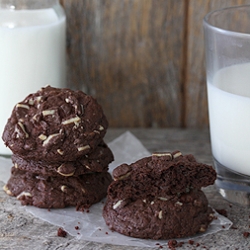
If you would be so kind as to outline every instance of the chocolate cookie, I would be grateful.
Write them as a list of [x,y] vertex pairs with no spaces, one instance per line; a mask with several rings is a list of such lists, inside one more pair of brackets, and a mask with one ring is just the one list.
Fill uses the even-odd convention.
[[20,200],[22,205],[31,205],[43,208],[61,208],[69,206],[75,206],[77,210],[83,210],[88,207],[104,198],[106,195],[107,188],[112,180],[111,176],[108,172],[87,174],[75,177],[55,177],[32,174],[12,167],[11,172],[11,176],[4,188],[5,192],[9,195],[16,196],[18,200]]
[[112,162],[114,158],[112,153],[109,147],[103,142],[98,145],[94,151],[81,157],[74,161],[60,162],[52,162],[42,161],[26,160],[16,155],[12,155],[12,161],[14,164],[15,168],[33,173],[44,175],[55,176],[76,176],[88,173],[95,172],[104,172],[108,170],[108,164]]
[[108,199],[103,211],[103,216],[110,229],[125,235],[138,238],[153,239],[157,240],[161,239],[180,238],[190,236],[200,232],[204,232],[213,218],[213,213],[210,207],[208,207],[208,203],[206,197],[202,191],[198,190],[193,190],[188,193],[183,194],[178,196],[174,196],[167,200],[165,197],[150,197],[133,200],[134,199],[123,199],[119,200],[119,198],[112,199]]
[[130,165],[124,164],[114,169],[113,174],[114,180],[110,185],[108,189],[107,201],[103,211],[103,215],[107,224],[111,229],[130,236],[142,238],[163,239],[182,237],[190,236],[198,232],[204,232],[211,221],[212,217],[211,215],[212,211],[208,206],[207,200],[200,188],[213,184],[216,178],[216,172],[211,166],[197,162],[192,155],[187,155],[183,156],[178,150],[172,153],[155,153]]
[[21,102],[15,106],[9,119],[5,127],[2,137],[5,143],[12,151],[15,154],[26,159],[38,160],[45,159],[48,161],[72,161],[92,151],[102,140],[108,127],[108,123],[101,107],[94,98],[80,91],[73,91],[69,89],[62,89],[46,87],[35,93],[28,96]]
[[[171,153],[154,153],[152,156],[144,158],[130,165],[124,164],[114,169],[113,176],[116,181],[112,183],[109,193],[110,196],[115,197],[118,195],[123,195],[119,198],[140,198],[149,195],[163,197],[187,192],[191,189],[198,189],[213,184],[216,178],[216,173],[213,167],[202,163],[198,163],[192,155],[186,155],[184,156],[178,151]],[[123,194],[118,194],[121,189],[123,190]]]

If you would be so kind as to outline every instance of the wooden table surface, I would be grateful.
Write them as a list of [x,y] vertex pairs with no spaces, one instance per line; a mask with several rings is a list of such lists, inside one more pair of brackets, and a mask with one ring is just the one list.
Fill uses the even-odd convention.
[[[110,250],[116,249],[125,250],[129,250],[133,249],[138,250],[143,248],[104,244],[79,240],[69,235],[64,238],[56,236],[58,227],[34,217],[25,210],[15,198],[7,196],[1,188],[0,193],[0,249],[10,249],[19,250],[23,249],[42,250],[59,250],[63,249],[73,250],[88,249],[97,250],[101,249]],[[217,192],[215,187],[212,186],[204,190],[211,205],[214,209],[223,209],[227,211],[227,217],[233,222],[233,226],[228,230],[223,230],[213,234],[197,239],[192,246],[189,242],[185,242],[182,246],[176,249],[250,249],[250,237],[245,237],[243,232],[250,232],[250,208],[240,206],[231,204],[222,198]],[[157,151],[172,151],[178,149],[184,154],[189,153],[194,154],[197,160],[206,163],[212,164],[212,159],[209,140],[209,134],[207,130],[200,130],[190,129],[186,130],[176,129],[129,129],[144,145],[150,152]],[[106,138],[106,142],[110,141],[127,130],[125,129],[109,129]],[[160,249],[158,248],[169,249],[167,245],[157,246],[151,249]],[[3,186],[3,181],[0,185]]]

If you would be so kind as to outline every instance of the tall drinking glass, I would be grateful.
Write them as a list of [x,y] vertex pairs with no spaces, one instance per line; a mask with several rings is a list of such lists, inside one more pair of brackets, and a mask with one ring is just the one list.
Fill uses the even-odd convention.
[[211,144],[214,163],[217,173],[216,185],[221,195],[231,202],[246,205],[250,205],[250,6],[237,6],[213,11],[205,16],[203,23],[205,38],[206,62],[207,83]]

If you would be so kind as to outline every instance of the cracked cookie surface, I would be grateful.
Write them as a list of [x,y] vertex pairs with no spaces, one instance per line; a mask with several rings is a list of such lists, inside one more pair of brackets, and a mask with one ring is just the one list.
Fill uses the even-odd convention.
[[114,169],[113,173],[114,181],[109,185],[106,204],[103,210],[103,216],[110,229],[126,235],[139,238],[162,239],[179,238],[193,235],[197,233],[205,231],[213,218],[212,210],[208,205],[207,198],[200,188],[213,184],[216,178],[216,173],[212,166],[200,163],[196,161],[193,155],[182,155],[180,151],[175,151],[171,153],[153,153],[151,157],[146,157],[131,164],[123,164]]
[[21,102],[16,104],[6,125],[2,137],[6,145],[11,149],[13,153],[27,159],[37,160],[42,159],[49,161],[72,161],[92,151],[102,140],[106,132],[108,126],[108,122],[101,107],[94,98],[80,91],[75,91],[68,89],[59,89],[48,86],[35,93],[28,96]]

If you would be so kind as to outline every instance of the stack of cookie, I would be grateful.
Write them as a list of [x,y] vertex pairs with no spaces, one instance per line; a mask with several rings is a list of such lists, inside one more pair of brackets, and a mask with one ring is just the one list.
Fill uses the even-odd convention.
[[99,201],[106,196],[106,190],[112,179],[108,171],[108,164],[113,161],[113,154],[103,140],[105,134],[108,126],[108,123],[101,107],[94,98],[80,91],[73,91],[69,89],[59,89],[48,86],[35,93],[28,96],[21,102],[15,106],[9,119],[5,127],[2,137],[6,145],[12,150],[13,154],[12,158],[13,166],[11,172],[11,176],[4,188],[7,194],[15,196],[20,200],[23,205],[32,205],[43,208],[60,208],[68,206],[76,206],[76,210],[82,210]]
[[152,156],[144,158],[130,165],[124,164],[116,168],[113,172],[114,181],[109,185],[107,200],[103,211],[103,215],[106,222],[110,229],[129,236],[140,238],[161,239],[165,239],[185,237],[193,235],[199,232],[204,232],[213,218],[213,214],[212,210],[208,205],[207,198],[200,188],[213,184],[216,178],[216,172],[212,167],[202,163],[198,163],[192,155],[187,155],[183,156],[178,150],[172,153],[154,153]]

